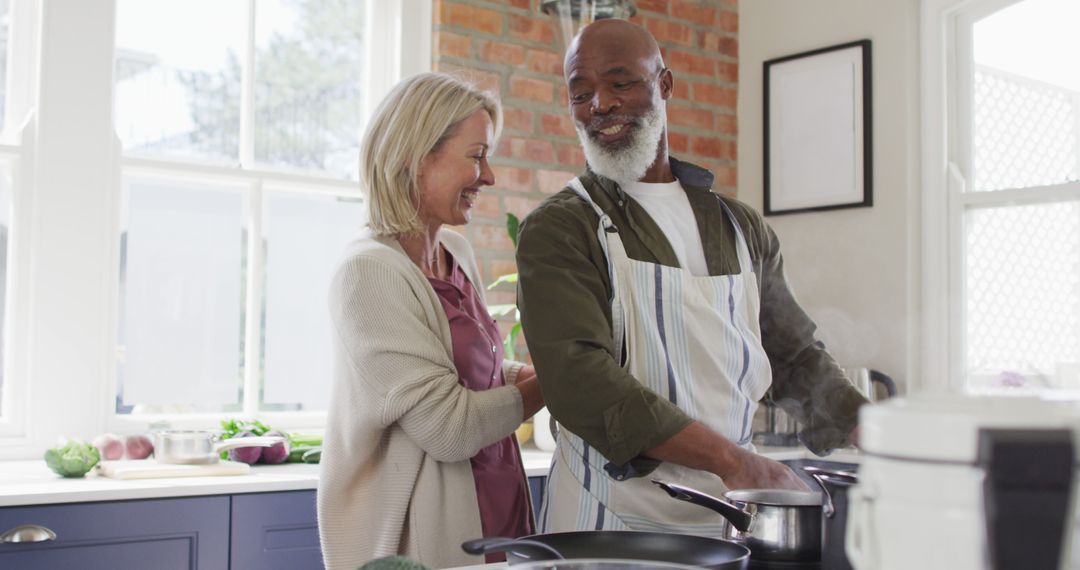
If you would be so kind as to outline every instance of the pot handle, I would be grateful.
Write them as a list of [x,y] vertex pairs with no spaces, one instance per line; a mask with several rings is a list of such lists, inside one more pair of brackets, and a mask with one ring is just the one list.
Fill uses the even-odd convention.
[[501,552],[510,552],[522,558],[533,560],[563,560],[564,558],[556,549],[540,541],[525,539],[512,539],[495,537],[470,540],[462,543],[461,547],[467,554],[482,555]]
[[835,514],[835,509],[832,496],[824,482],[832,480],[841,484],[845,484],[849,485],[857,483],[857,478],[855,474],[847,471],[841,471],[824,469],[811,466],[803,466],[803,471],[810,475],[822,490],[824,496],[823,513],[829,519],[833,518]]
[[247,447],[270,447],[276,444],[284,441],[284,438],[279,436],[260,436],[258,437],[249,437],[233,438],[214,444],[214,452],[215,454],[232,449]]
[[652,482],[668,493],[671,497],[708,508],[718,513],[726,519],[738,530],[744,532],[749,530],[753,522],[753,514],[740,508],[733,504],[708,494],[680,485],[659,480],[653,479]]

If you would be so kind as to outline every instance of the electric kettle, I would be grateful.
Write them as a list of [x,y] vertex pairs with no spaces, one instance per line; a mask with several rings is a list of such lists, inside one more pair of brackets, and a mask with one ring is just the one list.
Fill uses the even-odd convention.
[[897,390],[896,385],[893,379],[884,373],[877,370],[861,367],[846,367],[841,369],[847,377],[863,396],[872,402],[877,401],[876,395],[875,384],[880,384],[885,391],[887,399],[897,396]]

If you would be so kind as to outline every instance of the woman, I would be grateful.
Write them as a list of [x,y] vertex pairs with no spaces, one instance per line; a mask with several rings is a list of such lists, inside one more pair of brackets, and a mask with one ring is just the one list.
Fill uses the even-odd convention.
[[477,563],[459,549],[463,540],[485,536],[517,536],[534,532],[527,485],[513,431],[543,405],[533,368],[503,359],[498,329],[486,312],[474,254],[464,238],[443,226],[466,225],[482,188],[495,182],[488,160],[502,121],[498,100],[451,76],[431,73],[413,77],[397,85],[380,106],[364,138],[361,153],[362,182],[369,211],[368,228],[348,248],[331,284],[330,305],[335,336],[335,371],[318,492],[319,530],[327,569],[354,568],[372,558],[400,553],[433,568]]

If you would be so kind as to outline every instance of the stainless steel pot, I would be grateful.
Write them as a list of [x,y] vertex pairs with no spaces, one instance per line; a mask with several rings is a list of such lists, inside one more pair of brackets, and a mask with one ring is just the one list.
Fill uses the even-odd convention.
[[724,538],[747,545],[753,559],[762,561],[815,562],[822,558],[822,496],[819,492],[770,489],[726,491],[724,500],[684,486],[657,480],[652,481],[673,497],[714,510],[727,520],[723,531]]
[[220,461],[220,452],[243,447],[269,447],[277,443],[284,441],[283,437],[273,436],[234,438],[220,442],[215,432],[202,430],[166,430],[154,433],[154,456],[159,463],[180,464],[214,464]]
[[831,570],[851,570],[852,566],[845,550],[845,533],[847,517],[847,490],[858,482],[855,472],[825,469],[811,466],[805,466],[801,468],[814,479],[822,489],[824,498],[823,513],[824,517],[823,540],[824,547],[822,561],[823,566]]

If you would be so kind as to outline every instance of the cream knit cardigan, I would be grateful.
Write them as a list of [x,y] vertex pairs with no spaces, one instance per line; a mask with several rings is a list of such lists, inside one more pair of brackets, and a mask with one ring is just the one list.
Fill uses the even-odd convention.
[[[334,340],[334,373],[317,497],[320,540],[327,570],[354,569],[372,558],[400,554],[435,568],[483,563],[482,559],[462,553],[462,541],[483,537],[470,458],[484,447],[512,433],[522,420],[523,406],[520,392],[511,385],[480,392],[465,389],[457,380],[448,321],[438,297],[421,271],[413,264],[395,239],[378,237],[369,231],[350,244],[333,278],[329,298]],[[465,238],[445,228],[437,237],[458,262],[479,294],[483,296],[474,255]],[[507,384],[512,384],[523,364],[506,361],[503,367]]]

